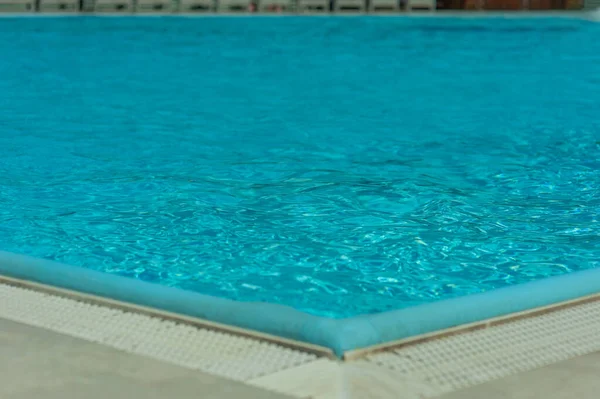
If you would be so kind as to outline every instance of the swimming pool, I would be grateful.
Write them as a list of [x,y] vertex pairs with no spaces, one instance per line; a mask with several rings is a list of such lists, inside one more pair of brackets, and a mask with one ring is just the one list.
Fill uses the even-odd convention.
[[162,285],[238,301],[276,303],[321,317],[338,319],[402,309],[600,267],[600,188],[600,77],[599,24],[575,19],[435,18],[258,18],[88,18],[17,18],[0,20],[0,110],[0,249]]

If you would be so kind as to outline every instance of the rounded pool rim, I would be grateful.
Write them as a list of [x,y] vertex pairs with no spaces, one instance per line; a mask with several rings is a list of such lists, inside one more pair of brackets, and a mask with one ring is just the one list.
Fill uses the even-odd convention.
[[160,285],[46,260],[0,251],[0,275],[112,299],[246,329],[329,348],[338,356],[342,356],[347,352],[408,338],[466,324],[537,308],[600,293],[600,268],[574,272],[477,294],[444,300],[402,309],[341,319],[334,319],[307,314],[288,306],[261,302],[241,302]]

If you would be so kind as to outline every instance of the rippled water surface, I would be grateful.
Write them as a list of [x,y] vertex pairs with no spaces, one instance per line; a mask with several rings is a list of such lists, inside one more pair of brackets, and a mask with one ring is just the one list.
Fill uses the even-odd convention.
[[124,276],[238,300],[277,302],[319,315],[341,317],[400,308],[600,266],[600,24],[564,19],[252,18],[110,18],[18,19],[0,19],[0,249],[41,257]]

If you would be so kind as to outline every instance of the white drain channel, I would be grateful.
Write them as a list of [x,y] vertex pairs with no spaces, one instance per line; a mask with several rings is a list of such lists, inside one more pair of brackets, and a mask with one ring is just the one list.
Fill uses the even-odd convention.
[[212,330],[138,313],[100,305],[20,287],[0,283],[0,317],[14,321],[46,329],[116,348],[128,352],[147,356],[171,363],[239,381],[244,381],[304,364],[318,359],[315,354],[294,350],[265,341]]
[[571,306],[536,316],[519,319],[486,328],[432,340],[397,349],[369,355],[363,360],[393,372],[396,378],[421,382],[428,387],[425,391],[411,393],[407,398],[427,398],[552,364],[582,355],[600,351],[600,301],[592,301]]

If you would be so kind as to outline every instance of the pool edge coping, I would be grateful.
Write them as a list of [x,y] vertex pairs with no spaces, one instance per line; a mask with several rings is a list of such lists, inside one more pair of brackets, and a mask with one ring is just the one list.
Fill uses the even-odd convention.
[[59,263],[0,251],[0,282],[3,280],[44,290],[58,292],[77,299],[98,302],[171,319],[179,319],[204,327],[269,341],[280,345],[317,353],[321,356],[353,359],[372,352],[405,345],[409,342],[447,335],[452,330],[469,331],[507,320],[545,312],[593,298],[600,299],[600,269],[585,270],[485,292],[392,311],[343,319],[333,319],[311,315],[286,306],[260,302],[241,302],[215,297]]
[[333,360],[338,359],[331,349],[305,342],[290,339],[265,333],[255,330],[242,328],[215,322],[208,320],[135,304],[89,294],[31,281],[19,279],[0,274],[0,284],[22,289],[35,291],[46,295],[59,297],[78,302],[119,310],[125,312],[139,314],[172,322],[185,324],[194,327],[256,340],[276,345],[288,349],[312,354],[318,357]]
[[545,315],[554,312],[594,302],[600,302],[600,292],[585,296],[517,312],[451,327],[397,340],[374,345],[368,347],[351,350],[344,352],[343,360],[348,361],[356,360],[383,352],[398,350],[409,346],[422,344],[432,340],[445,338],[460,334],[472,332],[515,322],[523,319],[532,318]]

